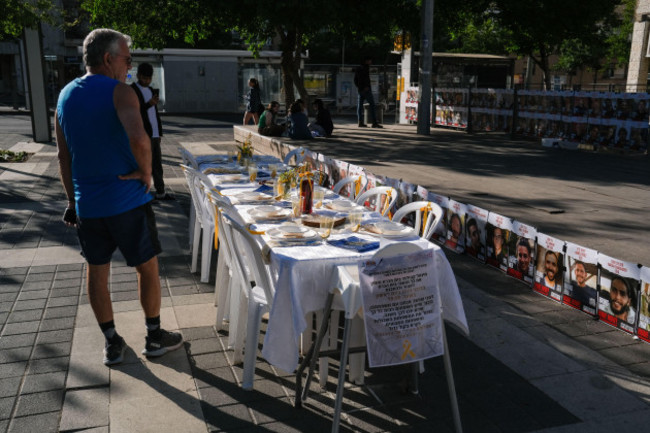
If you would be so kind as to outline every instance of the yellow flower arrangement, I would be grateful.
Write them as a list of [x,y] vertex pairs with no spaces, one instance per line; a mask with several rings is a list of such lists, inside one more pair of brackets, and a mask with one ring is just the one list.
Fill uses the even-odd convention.
[[251,142],[251,136],[249,135],[248,137],[241,146],[237,146],[238,150],[239,150],[238,155],[238,161],[242,159],[243,158],[252,158],[253,156],[253,148]]

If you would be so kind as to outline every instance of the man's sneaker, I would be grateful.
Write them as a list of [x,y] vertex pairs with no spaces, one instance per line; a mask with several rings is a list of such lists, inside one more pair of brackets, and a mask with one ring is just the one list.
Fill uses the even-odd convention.
[[377,123],[374,123],[370,126],[373,128],[383,128],[383,126]]
[[367,124],[363,123],[364,122],[359,122],[358,127],[367,127]]
[[158,194],[155,194],[155,199],[158,200],[166,200],[164,201],[171,200],[175,200],[174,196],[168,193],[162,193]]
[[161,356],[168,352],[179,348],[183,343],[183,338],[180,333],[170,332],[160,328],[153,337],[147,336],[146,339],[145,349],[141,353],[148,357],[156,357]]
[[104,351],[104,356],[103,363],[108,366],[118,364],[122,362],[126,346],[124,339],[120,336],[116,335],[111,342],[107,341]]

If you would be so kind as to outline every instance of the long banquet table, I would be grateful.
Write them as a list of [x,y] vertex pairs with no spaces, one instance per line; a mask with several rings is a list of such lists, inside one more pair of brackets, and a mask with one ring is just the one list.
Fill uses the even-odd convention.
[[[293,242],[289,244],[279,243],[265,234],[256,237],[267,252],[275,291],[262,350],[262,354],[269,363],[287,372],[295,371],[299,360],[300,335],[307,329],[307,314],[323,308],[330,289],[329,283],[336,266],[356,264],[361,260],[372,256],[378,249],[362,252],[343,248],[321,241],[304,244]],[[403,237],[390,238],[362,231],[352,233],[347,224],[342,228],[334,229],[328,240],[341,240],[352,236],[371,241],[380,241],[381,246],[395,242],[408,242],[418,244],[421,248],[434,250],[435,266],[444,319],[454,324],[468,334],[468,327],[455,277],[442,249],[412,233]],[[255,221],[249,212],[264,203],[238,200],[238,194],[259,190],[261,185],[258,180],[251,182],[246,179],[233,181],[230,174],[213,174],[207,174],[214,188],[222,195],[229,198],[237,212],[256,231],[265,232],[288,221]],[[206,157],[199,164],[199,169],[203,171],[209,168],[232,167],[225,160],[225,156]],[[378,213],[365,210],[363,214],[362,226],[386,219]],[[253,160],[261,172],[267,170],[269,163],[281,163],[271,157],[262,156]],[[342,198],[330,191],[325,196],[323,207]],[[336,211],[315,208],[314,212],[332,213]],[[346,212],[338,212],[336,216],[343,216]],[[274,201],[270,204],[288,205]]]

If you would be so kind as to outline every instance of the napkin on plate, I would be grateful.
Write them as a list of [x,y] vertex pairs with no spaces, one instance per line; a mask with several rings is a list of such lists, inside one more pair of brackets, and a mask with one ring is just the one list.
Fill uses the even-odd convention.
[[354,250],[358,252],[363,252],[368,251],[379,248],[381,242],[377,241],[372,241],[360,238],[355,236],[350,237],[341,239],[333,240],[326,241],[331,245],[338,247]]
[[265,193],[271,191],[273,191],[273,187],[271,187],[266,185],[262,185],[255,189],[254,192]]

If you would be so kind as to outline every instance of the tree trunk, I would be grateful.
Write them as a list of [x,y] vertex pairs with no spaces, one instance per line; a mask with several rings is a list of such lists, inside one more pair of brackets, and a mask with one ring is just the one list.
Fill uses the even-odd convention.
[[548,53],[545,45],[540,44],[540,67],[542,70],[545,90],[551,90],[551,78],[549,72],[550,71],[549,64]]
[[295,100],[294,86],[298,90],[300,97],[305,103],[307,107],[310,107],[310,101],[302,80],[299,73],[301,62],[302,40],[302,35],[299,29],[294,29],[285,32],[282,28],[277,30],[281,38],[282,54],[281,63],[282,79],[284,90],[285,105],[288,113],[290,106]]

